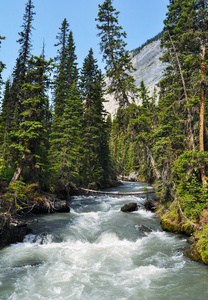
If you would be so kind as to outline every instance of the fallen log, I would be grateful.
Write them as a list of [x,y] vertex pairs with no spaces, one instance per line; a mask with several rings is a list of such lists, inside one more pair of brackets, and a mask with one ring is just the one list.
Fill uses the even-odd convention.
[[154,189],[142,191],[132,192],[126,192],[128,193],[120,192],[111,192],[96,190],[81,188],[80,189],[81,191],[89,193],[101,194],[112,195],[135,195],[148,194],[155,193],[155,190]]

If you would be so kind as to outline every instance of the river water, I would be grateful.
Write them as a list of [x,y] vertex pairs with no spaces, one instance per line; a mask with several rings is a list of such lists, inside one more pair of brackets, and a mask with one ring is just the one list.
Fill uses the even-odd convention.
[[[28,235],[22,243],[12,245],[0,251],[0,300],[33,300],[37,299],[46,300],[54,299],[63,300],[71,299],[76,300],[135,300],[142,299],[163,300],[176,299],[185,300],[208,299],[208,266],[194,262],[183,256],[183,250],[187,245],[186,238],[181,235],[176,235],[162,231],[158,220],[153,213],[144,210],[142,206],[134,213],[124,213],[119,210],[125,203],[136,202],[140,205],[145,201],[143,197],[127,196],[117,197],[113,196],[85,197],[73,197],[70,202],[71,212],[67,213],[38,216],[38,222],[33,224],[33,234]],[[144,183],[126,183],[113,190],[127,192],[143,189]],[[142,231],[142,225],[152,229],[151,233]]]

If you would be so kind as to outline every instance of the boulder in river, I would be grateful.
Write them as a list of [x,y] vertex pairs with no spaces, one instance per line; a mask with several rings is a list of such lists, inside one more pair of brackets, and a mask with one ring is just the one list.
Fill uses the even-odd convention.
[[139,225],[138,227],[141,232],[146,233],[151,233],[152,231],[153,230],[148,227],[144,225]]
[[137,203],[132,202],[132,203],[125,204],[121,209],[122,212],[130,212],[137,211],[138,210],[138,206]]
[[145,209],[149,211],[153,211],[154,213],[155,209],[155,202],[153,200],[147,199],[146,201],[145,199],[144,205]]
[[54,204],[54,211],[57,212],[70,212],[70,208],[67,204],[67,201],[61,200],[57,201],[55,201]]

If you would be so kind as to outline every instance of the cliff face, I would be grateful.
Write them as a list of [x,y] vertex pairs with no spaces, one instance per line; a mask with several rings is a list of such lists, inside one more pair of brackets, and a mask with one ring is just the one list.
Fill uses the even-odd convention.
[[[136,86],[140,88],[140,82],[143,80],[146,86],[150,92],[150,96],[152,94],[155,86],[161,80],[165,66],[159,59],[163,54],[164,50],[160,48],[160,39],[149,44],[142,49],[136,56],[132,57],[132,61],[133,67],[137,70],[130,75],[133,75],[136,81]],[[108,95],[105,97],[108,102],[105,103],[105,108],[111,115],[115,114],[118,107],[117,103],[112,95]],[[140,99],[138,98],[135,104],[140,104]]]

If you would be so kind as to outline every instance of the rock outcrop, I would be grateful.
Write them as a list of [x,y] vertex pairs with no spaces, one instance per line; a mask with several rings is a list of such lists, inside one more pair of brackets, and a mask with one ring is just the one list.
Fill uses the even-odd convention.
[[28,228],[27,224],[19,220],[15,220],[11,218],[10,214],[6,213],[2,213],[1,215],[0,213],[0,249],[1,249],[13,243],[15,243],[22,242],[25,236],[26,235],[32,231]]
[[[154,89],[159,81],[163,78],[163,72],[165,68],[165,64],[160,61],[160,56],[161,58],[165,50],[160,47],[160,39],[159,39],[147,45],[136,55],[131,58],[133,67],[137,70],[130,75],[133,75],[136,81],[136,86],[139,87],[142,80],[144,81],[145,85],[148,89],[150,91],[150,95],[153,93]],[[106,100],[109,101],[104,103],[105,108],[111,115],[115,115],[118,105],[114,99],[113,95],[106,95]],[[140,104],[141,100],[139,98],[136,100],[136,104]],[[107,79],[106,81],[107,85],[108,83]]]

